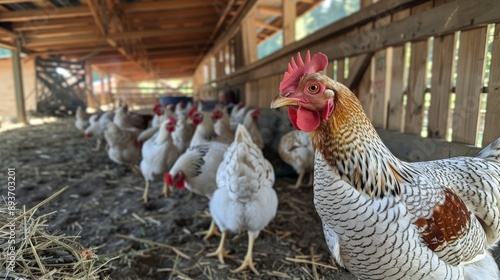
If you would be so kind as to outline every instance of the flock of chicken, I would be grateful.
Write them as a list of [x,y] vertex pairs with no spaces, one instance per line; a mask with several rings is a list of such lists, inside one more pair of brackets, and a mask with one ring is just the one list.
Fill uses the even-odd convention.
[[[314,203],[323,225],[323,232],[330,251],[336,262],[360,279],[500,279],[500,272],[491,252],[500,239],[500,138],[485,148],[475,157],[459,157],[426,162],[409,163],[400,160],[393,155],[381,140],[355,95],[345,86],[322,74],[328,64],[328,58],[322,52],[311,56],[308,51],[305,60],[298,54],[296,60],[292,57],[279,88],[279,95],[271,102],[271,108],[288,107],[289,117],[296,130],[282,137],[280,144],[280,156],[297,170],[299,177],[294,187],[299,187],[306,172],[314,171]],[[130,126],[134,117],[123,107],[116,111],[114,118],[110,116],[94,117],[87,132],[102,133],[109,144],[108,154],[115,162],[133,164],[141,157],[137,143],[144,140],[141,169],[147,181],[154,180],[166,172],[165,181],[167,185],[185,188],[209,198],[212,217],[222,233],[220,247],[212,254],[222,261],[227,254],[223,247],[227,231],[247,230],[249,238],[248,252],[242,265],[236,271],[249,268],[258,273],[252,262],[252,248],[254,240],[275,215],[278,201],[273,189],[274,169],[262,155],[262,140],[255,123],[258,110],[250,110],[244,115],[241,106],[236,106],[229,116],[224,110],[218,109],[209,114],[194,108],[184,108],[180,107],[157,109],[156,126],[141,132]],[[192,137],[183,134],[190,134],[191,123],[196,127]],[[211,235],[215,227],[213,223],[207,235]],[[107,124],[101,124],[102,118],[107,118]],[[91,128],[98,122],[100,129]]]
[[[84,137],[97,137],[97,151],[105,139],[108,157],[117,164],[125,164],[144,177],[145,187],[142,201],[147,202],[151,182],[163,180],[164,184],[162,194],[168,196],[172,188],[187,189],[193,193],[207,197],[210,201],[209,207],[213,220],[205,235],[205,239],[217,234],[216,225],[222,233],[219,248],[208,256],[218,257],[222,264],[228,255],[224,248],[227,232],[247,231],[249,239],[248,251],[242,264],[235,272],[249,268],[257,274],[252,257],[253,244],[259,233],[277,214],[278,198],[273,188],[275,177],[273,166],[263,155],[264,142],[256,121],[260,115],[260,110],[247,108],[241,104],[236,105],[229,109],[218,106],[209,113],[202,110],[203,103],[195,104],[180,102],[175,105],[155,105],[152,116],[130,112],[125,105],[115,110],[93,115],[87,118],[83,110],[77,109],[75,126],[84,132]],[[283,137],[280,146],[280,153],[285,161],[289,162],[300,175],[295,187],[300,186],[304,173],[312,171],[313,163],[312,143],[306,133],[299,131],[293,131]]]

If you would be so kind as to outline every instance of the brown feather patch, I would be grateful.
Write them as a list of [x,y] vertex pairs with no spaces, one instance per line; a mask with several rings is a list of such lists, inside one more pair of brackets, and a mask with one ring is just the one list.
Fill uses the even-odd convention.
[[465,235],[465,234],[469,229],[471,223],[470,214],[465,204],[452,190],[445,188],[444,191],[445,197],[443,205],[436,205],[433,209],[433,214],[429,219],[420,218],[414,223],[419,227],[421,236],[431,250],[437,252],[443,250],[446,245],[451,244]]

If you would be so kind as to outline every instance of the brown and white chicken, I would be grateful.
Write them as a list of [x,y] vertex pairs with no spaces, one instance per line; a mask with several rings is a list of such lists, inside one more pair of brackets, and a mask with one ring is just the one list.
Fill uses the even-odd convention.
[[83,131],[89,126],[89,115],[85,112],[87,111],[83,110],[81,106],[78,106],[75,113],[75,126],[78,130]]
[[260,109],[258,108],[254,108],[256,109],[251,109],[247,111],[243,120],[243,124],[247,130],[250,134],[254,143],[261,149],[265,148],[264,147],[264,140],[263,140],[261,132],[257,124],[257,121],[260,116]]
[[[186,188],[193,193],[204,196],[210,199],[217,188],[216,177],[218,167],[229,145],[218,142],[210,142],[208,143],[191,146],[178,158],[168,173],[164,175],[165,182],[168,186],[175,187],[182,189]],[[213,220],[209,229],[206,233],[204,238],[206,239],[215,234],[216,230]]]
[[115,114],[113,120],[113,121],[119,128],[129,130],[137,134],[137,135],[142,131],[148,128],[149,123],[154,116],[150,115],[139,114],[134,112],[130,112],[127,105],[124,105],[115,110]]
[[314,201],[318,214],[321,218],[326,241],[335,260],[360,279],[500,279],[499,269],[490,252],[500,237],[500,138],[488,146],[476,157],[459,157],[425,162],[407,163],[396,158],[382,142],[355,95],[346,87],[321,73],[327,67],[328,59],[324,54],[318,53],[311,58],[308,51],[304,62],[298,54],[296,62],[293,58],[280,85],[279,94],[271,104],[272,109],[287,105],[290,119],[296,128],[310,133],[315,151],[314,178]]
[[261,150],[252,140],[251,136],[243,125],[239,125],[235,134],[235,139],[226,152],[217,172],[217,188],[210,202],[210,211],[222,234],[218,249],[208,256],[217,256],[222,263],[227,255],[224,245],[228,232],[234,232],[247,231],[248,237],[248,249],[242,265],[233,272],[239,272],[249,268],[256,274],[259,274],[253,263],[253,245],[260,232],[270,223],[277,213],[278,197],[273,187],[275,179],[274,169],[269,161],[265,159]]
[[[150,182],[155,181],[163,180],[164,173],[168,172],[179,156],[179,152],[173,141],[172,134],[176,128],[176,120],[171,116],[161,124],[154,135],[143,143],[141,151],[142,157],[140,164],[140,169],[145,181],[145,190],[142,198],[144,202],[147,202]],[[164,184],[162,193],[167,197],[169,188]]]
[[104,136],[109,147],[107,151],[108,157],[114,162],[118,164],[122,164],[130,166],[134,172],[138,173],[140,172],[137,165],[141,157],[141,144],[136,140],[137,135],[132,131],[124,129],[119,128],[114,122],[108,122],[107,127],[104,133]]
[[314,153],[311,139],[306,132],[298,130],[292,130],[281,137],[278,147],[278,152],[282,160],[291,166],[292,166],[299,176],[295,184],[290,187],[295,189],[301,186],[304,177],[306,173],[309,173],[309,181],[308,185],[312,185],[313,174],[312,173],[314,165]]

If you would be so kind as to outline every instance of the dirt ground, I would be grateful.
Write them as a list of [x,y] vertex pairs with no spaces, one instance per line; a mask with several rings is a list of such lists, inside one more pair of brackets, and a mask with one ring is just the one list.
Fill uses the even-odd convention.
[[[109,276],[113,279],[312,279],[356,279],[344,270],[335,268],[325,244],[319,219],[315,212],[312,197],[312,188],[304,187],[297,190],[288,189],[286,185],[294,183],[296,177],[277,178],[275,186],[280,201],[277,216],[255,241],[254,260],[261,276],[248,272],[235,274],[230,271],[238,267],[246,252],[247,244],[247,233],[231,234],[225,246],[235,258],[227,260],[224,265],[206,254],[215,250],[219,241],[219,237],[213,237],[206,241],[196,233],[208,228],[210,220],[206,214],[208,203],[206,198],[189,194],[187,190],[176,190],[170,198],[158,197],[162,185],[161,181],[153,183],[150,193],[150,202],[145,204],[139,200],[142,194],[144,183],[141,176],[132,172],[128,166],[120,166],[110,161],[103,149],[94,152],[95,140],[84,139],[70,118],[54,122],[0,132],[0,159],[4,170],[0,172],[0,182],[6,182],[7,168],[16,168],[16,200],[28,209],[40,202],[65,186],[70,186],[67,190],[40,209],[38,214],[55,212],[49,222],[49,231],[58,231],[70,236],[79,235],[79,243],[88,248],[94,248],[97,255],[103,262],[118,256],[108,266]],[[175,253],[172,249],[180,250],[185,256]],[[275,158],[272,162],[279,163]]]

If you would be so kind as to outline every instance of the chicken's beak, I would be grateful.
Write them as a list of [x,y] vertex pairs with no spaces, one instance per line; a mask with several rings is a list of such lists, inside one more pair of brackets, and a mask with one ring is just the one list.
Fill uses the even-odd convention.
[[284,97],[280,95],[277,95],[273,100],[270,105],[271,109],[278,108],[285,106],[297,106],[300,99],[296,98]]

